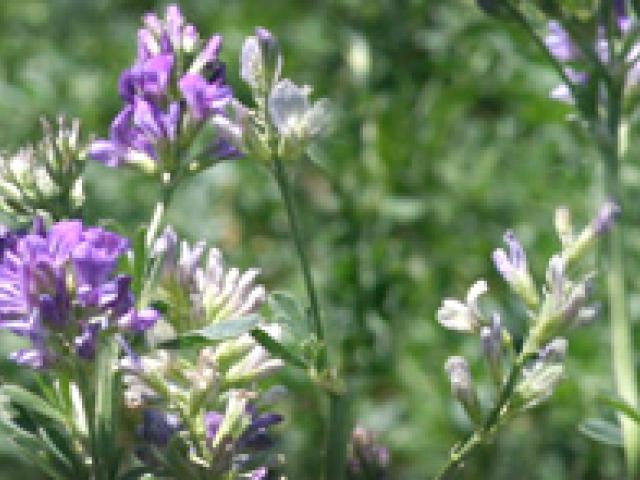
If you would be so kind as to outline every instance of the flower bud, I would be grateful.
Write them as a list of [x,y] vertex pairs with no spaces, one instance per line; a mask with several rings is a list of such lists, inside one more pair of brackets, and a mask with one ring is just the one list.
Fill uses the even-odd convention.
[[475,422],[480,421],[481,414],[476,392],[472,377],[466,359],[459,356],[452,356],[447,359],[444,367],[450,381],[452,392],[456,399],[460,402],[471,419]]
[[524,409],[532,408],[548,399],[553,393],[557,385],[562,379],[564,375],[564,361],[567,349],[568,343],[566,339],[559,337],[550,342],[538,352],[538,357],[531,366],[523,370],[523,378],[516,387],[515,392],[517,396],[520,407]]
[[605,234],[612,228],[616,219],[621,214],[621,207],[615,202],[609,199],[600,207],[595,217],[591,222],[573,242],[563,251],[563,256],[566,260],[569,263],[582,256],[587,249],[592,245],[596,238]]
[[483,326],[480,330],[480,336],[482,344],[483,352],[493,379],[499,386],[502,382],[502,338],[503,332],[500,317],[498,313],[494,313],[492,319],[491,326]]
[[270,89],[272,85],[278,81],[282,67],[282,57],[277,39],[266,28],[258,27],[255,31],[255,36],[251,36],[246,38],[243,45],[241,55],[241,78],[261,97],[265,96]]
[[512,231],[507,231],[504,235],[504,240],[508,247],[509,251],[508,253],[501,248],[496,249],[493,254],[493,260],[496,268],[505,280],[511,287],[525,302],[529,306],[533,308],[537,307],[539,300],[538,294],[534,282],[529,273],[526,255],[521,245]]
[[570,210],[566,207],[560,207],[556,209],[555,216],[555,227],[563,248],[565,248],[573,242],[573,228]]

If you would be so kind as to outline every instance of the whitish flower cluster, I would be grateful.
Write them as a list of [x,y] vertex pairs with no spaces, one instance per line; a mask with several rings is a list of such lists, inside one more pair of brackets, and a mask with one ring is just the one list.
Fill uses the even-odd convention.
[[221,251],[216,248],[206,248],[205,242],[198,242],[192,245],[185,241],[180,241],[169,226],[155,243],[154,252],[161,270],[159,284],[159,297],[172,307],[165,317],[178,334],[200,327],[210,325],[224,320],[240,318],[256,312],[266,302],[266,292],[264,287],[256,282],[261,270],[254,267],[243,272],[237,268],[225,268]]
[[70,125],[61,116],[58,121],[58,128],[54,129],[48,122],[43,120],[44,137],[39,143],[22,148],[17,153],[10,155],[0,155],[0,209],[22,221],[30,221],[35,214],[50,215],[55,220],[76,217],[84,201],[82,175],[85,165],[86,149],[80,140],[80,126],[78,120],[73,120]]
[[226,131],[226,140],[240,150],[265,162],[270,162],[276,155],[282,158],[294,158],[300,155],[311,141],[322,134],[329,128],[331,116],[328,102],[325,98],[314,102],[310,100],[312,89],[309,85],[300,86],[288,79],[281,77],[283,61],[277,39],[270,32],[263,28],[257,28],[254,35],[247,38],[243,44],[240,61],[241,65],[241,76],[251,89],[256,108],[249,108],[235,101],[232,106],[236,122],[218,126],[221,131]]
[[[598,308],[592,301],[592,289],[593,271],[577,277],[570,276],[569,269],[593,244],[595,239],[610,229],[620,208],[612,202],[606,202],[591,223],[578,234],[574,234],[570,214],[566,208],[558,209],[555,222],[562,249],[549,260],[544,287],[539,290],[529,270],[525,252],[513,232],[507,232],[504,237],[508,247],[508,252],[498,248],[493,254],[493,261],[498,271],[510,287],[525,303],[530,320],[528,333],[521,351],[515,353],[509,332],[504,327],[498,312],[485,313],[477,299],[488,291],[485,280],[477,281],[470,289],[464,302],[446,298],[437,313],[437,321],[447,329],[479,334],[483,355],[498,392],[497,399],[508,393],[508,404],[499,406],[498,414],[503,415],[508,408],[516,409],[532,407],[547,399],[563,376],[565,355],[569,342],[563,337],[573,328],[590,322],[597,316]],[[474,422],[480,424],[488,418],[482,414],[467,360],[458,356],[452,356],[446,362],[445,369],[450,380],[454,396],[458,399]]]

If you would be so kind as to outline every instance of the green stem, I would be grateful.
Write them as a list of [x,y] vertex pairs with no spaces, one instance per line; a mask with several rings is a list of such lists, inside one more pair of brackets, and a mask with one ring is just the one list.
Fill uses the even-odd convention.
[[[314,331],[319,342],[324,342],[324,331],[321,318],[318,298],[311,272],[310,266],[304,245],[301,231],[295,210],[294,202],[286,171],[282,162],[282,159],[277,156],[273,160],[275,178],[281,193],[285,206],[293,240],[302,271],[305,286],[309,302]],[[321,363],[323,364],[318,366],[322,368],[326,366],[326,355],[322,355]]]
[[[294,201],[287,175],[281,157],[275,156],[273,162],[275,178],[281,193],[285,206],[296,251],[300,262],[310,307],[314,330],[319,343],[325,343],[325,337],[318,299],[311,271],[295,209]],[[346,447],[350,430],[350,419],[349,399],[346,394],[332,391],[329,395],[329,418],[327,428],[325,467],[325,479],[330,480],[340,480],[344,477],[346,462]],[[325,344],[322,349],[317,367],[320,372],[327,368],[328,361]]]
[[346,470],[347,456],[346,447],[350,434],[351,429],[350,408],[350,400],[347,394],[342,394],[330,393],[329,420],[327,436],[327,442],[325,476],[325,480],[343,480]]
[[[623,225],[621,221],[609,234],[608,284],[612,361],[616,387],[619,396],[634,408],[638,408],[637,384],[634,367],[635,363],[632,341],[632,331],[628,316],[627,307],[624,265],[625,260],[623,232]],[[622,120],[622,85],[611,85],[608,92],[607,115],[608,138],[601,143],[601,150],[604,157],[604,187],[606,195],[623,205],[623,190],[620,180],[620,162],[626,147],[626,128],[621,128]],[[637,473],[640,436],[639,426],[633,421],[621,414],[620,418],[629,478],[635,478]]]
[[166,223],[167,213],[178,183],[175,179],[162,179],[161,184],[161,189],[160,198],[157,202],[149,225],[146,237],[146,243],[149,248],[152,245],[154,240],[160,235],[162,230]]

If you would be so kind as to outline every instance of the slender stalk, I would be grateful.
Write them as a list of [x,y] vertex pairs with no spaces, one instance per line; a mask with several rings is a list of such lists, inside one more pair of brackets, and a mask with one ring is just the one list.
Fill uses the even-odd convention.
[[[301,267],[310,307],[314,331],[319,342],[324,343],[325,337],[318,298],[312,276],[310,266],[304,245],[301,230],[296,213],[293,197],[286,172],[281,158],[275,156],[273,162],[274,174],[284,202],[295,247]],[[330,480],[341,480],[344,476],[346,461],[346,448],[350,427],[350,415],[349,400],[348,395],[331,391],[329,395],[329,416],[327,428],[325,467],[325,479]],[[328,361],[325,346],[318,361],[317,369],[321,372],[327,368]]]
[[146,243],[148,247],[150,247],[159,234],[166,223],[167,213],[178,183],[175,179],[167,178],[169,179],[162,179],[160,197],[156,204],[151,218],[146,236]]
[[[319,302],[311,272],[310,266],[304,245],[301,230],[299,224],[289,183],[282,159],[276,156],[273,162],[275,178],[284,202],[293,240],[301,267],[305,286],[309,302],[314,331],[319,342],[324,342],[324,331],[320,311]],[[326,367],[326,358],[322,358],[320,368]]]
[[[624,264],[625,258],[623,232],[624,225],[621,221],[610,233],[608,247],[608,288],[611,342],[613,370],[617,392],[621,398],[634,408],[638,408],[637,380],[635,374],[635,362],[633,350],[631,325],[628,318]],[[622,120],[621,104],[622,98],[622,85],[611,84],[608,89],[607,110],[607,118],[608,138],[600,144],[604,160],[604,187],[606,195],[623,205],[623,191],[619,176],[620,162],[626,148],[627,128],[621,128]],[[635,477],[638,471],[638,458],[640,443],[640,430],[636,423],[623,415],[620,416],[629,479]]]

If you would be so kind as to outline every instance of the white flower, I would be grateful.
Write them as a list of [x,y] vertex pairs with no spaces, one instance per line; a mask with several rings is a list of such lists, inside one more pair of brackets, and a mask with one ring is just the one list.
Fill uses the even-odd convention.
[[329,103],[327,99],[321,99],[312,104],[309,99],[311,92],[311,86],[297,86],[290,79],[285,79],[278,82],[273,88],[269,97],[268,106],[272,122],[282,136],[301,141],[308,140],[319,135],[329,128],[330,122]]
[[453,330],[465,332],[471,332],[477,330],[482,316],[478,304],[478,298],[489,290],[485,280],[478,280],[470,287],[466,297],[466,302],[464,303],[458,300],[449,298],[443,300],[442,306],[437,310],[437,321],[446,328]]

